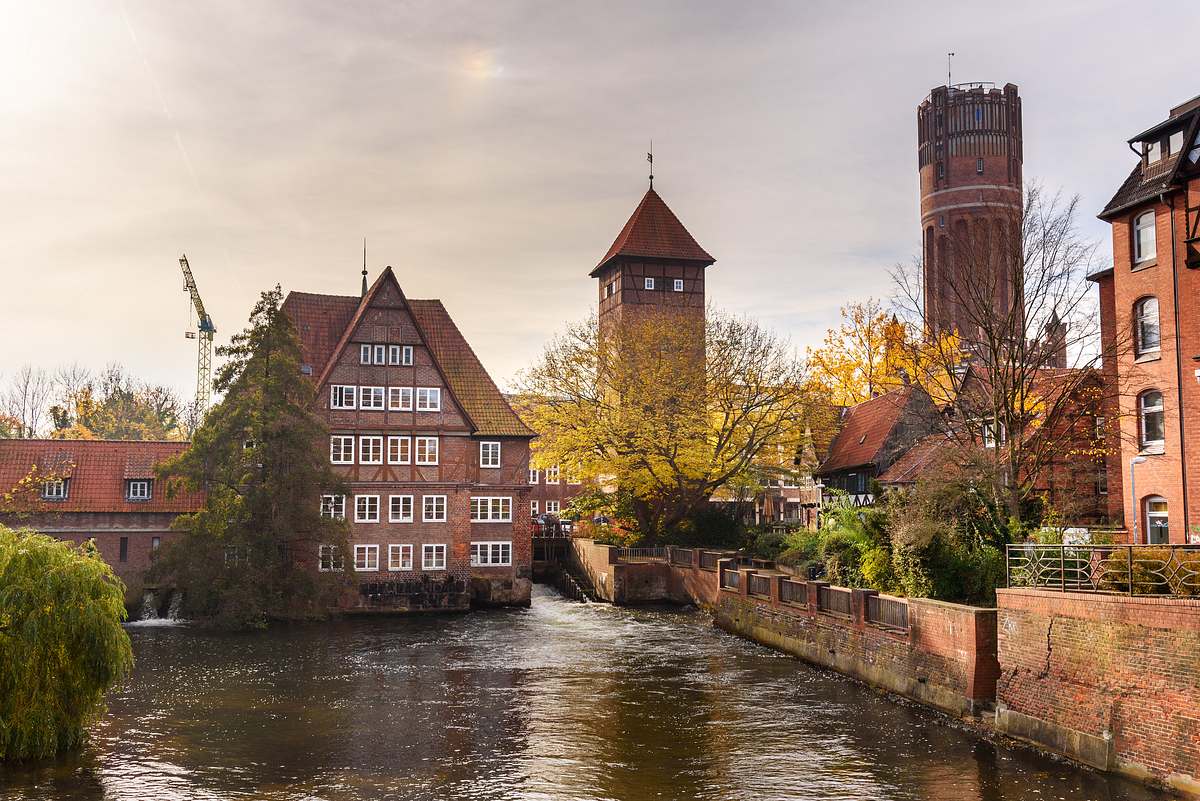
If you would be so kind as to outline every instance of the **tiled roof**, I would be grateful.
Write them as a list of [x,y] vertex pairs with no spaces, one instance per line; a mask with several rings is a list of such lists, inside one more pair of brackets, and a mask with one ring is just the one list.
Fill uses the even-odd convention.
[[824,474],[847,468],[856,467],[874,463],[889,435],[898,422],[912,395],[912,387],[905,386],[851,407],[845,411],[842,428],[832,442],[829,454],[817,472]]
[[[0,444],[0,494],[9,493],[35,469],[37,474],[69,478],[68,497],[62,501],[40,501],[40,491],[29,511],[92,512],[194,512],[204,503],[203,493],[179,491],[172,499],[157,482],[152,491],[152,500],[143,502],[127,502],[125,480],[131,478],[153,478],[153,467],[188,448],[188,442],[136,441],[1,439]],[[21,501],[34,499],[22,496]]]
[[[530,437],[535,435],[512,410],[439,300],[413,300],[404,298],[416,324],[449,388],[478,435]],[[390,266],[377,278],[364,298],[291,292],[282,306],[297,329],[305,359],[311,364],[318,383],[324,383],[336,354],[346,345],[358,321],[385,280],[396,281]]]
[[1106,219],[1122,211],[1155,198],[1162,193],[1170,190],[1174,173],[1173,169],[1166,168],[1155,172],[1149,176],[1145,176],[1140,161],[1099,215],[1100,219]]
[[910,448],[877,479],[884,484],[912,484],[954,443],[947,434],[941,432],[928,435],[919,440]]
[[590,275],[594,277],[603,266],[618,256],[635,256],[659,259],[671,259],[702,262],[707,265],[716,261],[696,241],[657,193],[651,188],[647,192],[604,257]]

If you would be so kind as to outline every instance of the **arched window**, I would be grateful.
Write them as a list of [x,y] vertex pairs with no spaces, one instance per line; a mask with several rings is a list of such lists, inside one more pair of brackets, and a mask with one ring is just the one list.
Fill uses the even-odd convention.
[[1142,213],[1133,219],[1133,255],[1135,264],[1154,259],[1156,255],[1155,224],[1155,214],[1153,210]]
[[1161,392],[1156,390],[1150,390],[1138,395],[1138,408],[1140,443],[1141,449],[1146,450],[1154,449],[1161,450],[1163,446],[1165,433],[1163,396]]
[[1160,329],[1159,306],[1157,298],[1152,296],[1140,299],[1134,304],[1135,336],[1135,352],[1137,356],[1160,351]]
[[1158,496],[1148,496],[1145,500],[1144,506],[1146,525],[1146,544],[1169,544],[1169,525],[1168,504],[1165,498]]

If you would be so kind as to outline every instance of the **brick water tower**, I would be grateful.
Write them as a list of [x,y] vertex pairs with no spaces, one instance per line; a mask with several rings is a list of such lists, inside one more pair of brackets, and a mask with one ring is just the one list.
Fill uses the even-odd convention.
[[1004,316],[1023,306],[1013,262],[1018,259],[1020,222],[1023,201],[1021,102],[1016,85],[1008,83],[1001,90],[990,83],[972,83],[935,87],[917,109],[923,255],[924,322],[931,333],[957,329],[967,342],[979,334],[979,313],[989,299],[996,314]]

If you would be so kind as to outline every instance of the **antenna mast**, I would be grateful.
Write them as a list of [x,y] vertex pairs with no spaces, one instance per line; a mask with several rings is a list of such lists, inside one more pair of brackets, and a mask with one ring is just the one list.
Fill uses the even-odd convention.
[[948,52],[947,57],[947,88],[952,87],[951,68],[951,59],[955,56],[955,52]]
[[[197,315],[198,331],[197,378],[195,400],[197,419],[202,419],[208,408],[211,401],[212,385],[212,346],[214,335],[216,330],[211,318],[206,312],[185,253],[184,253],[179,260],[184,279],[184,288],[189,294]],[[188,331],[189,338],[193,335]]]

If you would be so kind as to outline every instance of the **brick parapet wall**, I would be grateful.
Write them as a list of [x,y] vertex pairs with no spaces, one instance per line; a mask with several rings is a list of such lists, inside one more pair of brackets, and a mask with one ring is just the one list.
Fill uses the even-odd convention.
[[997,687],[997,726],[1003,731],[1100,768],[1152,779],[1192,793],[1200,793],[1200,668],[1200,600],[1114,596],[1018,589],[998,590],[998,652],[1003,671]]

